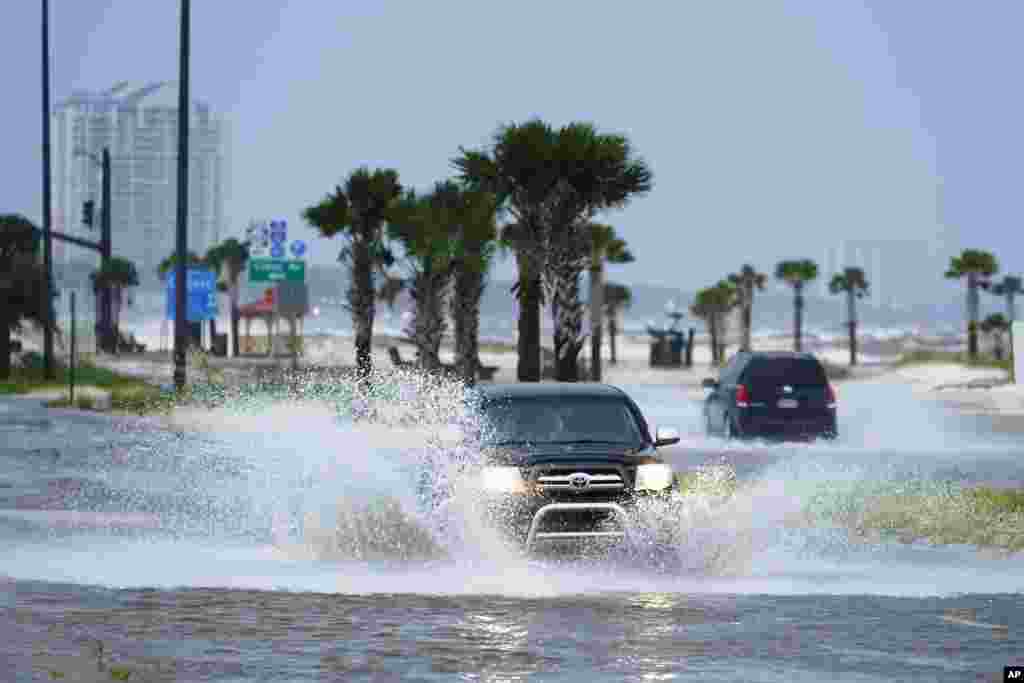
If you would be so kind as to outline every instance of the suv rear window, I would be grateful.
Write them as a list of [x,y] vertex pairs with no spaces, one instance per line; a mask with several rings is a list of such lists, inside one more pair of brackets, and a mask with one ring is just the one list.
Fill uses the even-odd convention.
[[823,368],[820,363],[812,359],[788,358],[776,358],[774,359],[756,359],[750,363],[743,374],[745,383],[749,383],[752,387],[788,385],[797,386],[823,386],[828,382]]

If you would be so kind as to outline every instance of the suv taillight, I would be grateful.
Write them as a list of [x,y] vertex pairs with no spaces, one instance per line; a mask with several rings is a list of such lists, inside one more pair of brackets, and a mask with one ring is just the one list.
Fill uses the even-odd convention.
[[736,392],[735,399],[737,407],[744,408],[749,407],[750,403],[750,396],[747,387],[741,384],[736,386]]
[[836,394],[831,384],[826,384],[827,396],[827,403],[829,408],[834,408],[837,404],[837,399]]

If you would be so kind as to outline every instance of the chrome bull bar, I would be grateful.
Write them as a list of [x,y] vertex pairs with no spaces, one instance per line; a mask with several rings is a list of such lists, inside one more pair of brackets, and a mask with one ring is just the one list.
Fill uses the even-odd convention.
[[[616,503],[598,503],[553,503],[543,506],[534,515],[527,537],[524,550],[528,553],[536,541],[554,541],[580,539],[625,538],[630,524],[630,520],[624,508]],[[622,526],[623,531],[581,532],[538,532],[541,520],[550,513],[568,510],[572,511],[587,510],[602,510],[614,513],[618,518]]]

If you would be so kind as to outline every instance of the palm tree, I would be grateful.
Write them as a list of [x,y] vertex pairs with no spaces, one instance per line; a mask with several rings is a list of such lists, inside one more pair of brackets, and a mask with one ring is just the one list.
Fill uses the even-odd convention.
[[440,347],[446,328],[445,309],[446,297],[453,272],[456,230],[460,197],[458,187],[449,180],[436,184],[430,194],[420,196],[413,190],[407,191],[397,204],[387,227],[388,237],[402,245],[409,274],[408,281],[414,305],[413,319],[407,332],[417,347],[420,366],[426,371],[438,371],[441,367],[439,355]]
[[500,127],[494,135],[492,149],[472,151],[460,148],[460,155],[451,161],[463,180],[470,188],[492,192],[497,197],[497,205],[512,217],[512,224],[502,231],[502,241],[515,251],[518,273],[517,281],[511,290],[519,303],[517,380],[537,382],[541,380],[541,307],[543,303],[542,279],[548,264],[551,204],[559,181],[559,173],[554,163],[557,134],[545,121],[535,118],[521,124],[511,124]]
[[998,264],[995,256],[988,252],[980,250],[966,249],[958,256],[951,257],[950,267],[945,274],[946,279],[965,279],[967,290],[968,346],[969,357],[974,361],[978,356],[978,346],[977,329],[980,303],[979,298],[979,289],[987,290],[990,286],[990,279],[998,270]]
[[857,325],[856,300],[864,297],[868,292],[869,285],[861,268],[855,267],[845,267],[842,273],[834,275],[829,285],[829,289],[832,294],[846,293],[847,299],[847,312],[849,333],[850,365],[855,366],[857,362]]
[[817,278],[818,274],[818,265],[811,260],[782,261],[776,265],[775,277],[793,288],[794,294],[794,350],[798,352],[802,351],[802,334],[804,299],[803,291],[806,283]]
[[653,175],[647,164],[636,156],[625,135],[599,134],[593,124],[574,122],[558,130],[555,159],[559,174],[559,183],[552,202],[550,249],[545,281],[551,297],[556,361],[556,376],[559,381],[578,381],[578,355],[583,346],[583,329],[584,307],[580,297],[580,278],[590,262],[592,253],[590,224],[598,212],[625,207],[633,197],[645,195],[652,187]]
[[347,240],[339,255],[339,261],[351,267],[351,280],[347,296],[355,330],[356,364],[361,377],[368,378],[372,372],[372,338],[376,299],[375,294],[374,273],[394,262],[386,241],[383,227],[402,192],[397,171],[390,169],[379,169],[372,171],[362,166],[348,175],[343,187],[339,186],[319,203],[304,210],[303,217],[324,237],[331,238],[340,234]]
[[720,365],[724,359],[720,342],[722,335],[725,316],[734,309],[738,302],[738,294],[735,285],[727,280],[722,280],[712,287],[705,288],[697,292],[694,302],[690,308],[690,312],[696,317],[705,321],[710,337],[713,365]]
[[610,365],[617,365],[617,336],[619,329],[619,316],[622,310],[630,308],[632,301],[632,291],[628,286],[615,283],[606,283],[603,289],[604,312],[608,322],[610,349]]
[[95,291],[107,290],[111,292],[112,314],[112,330],[117,343],[114,347],[116,353],[121,337],[119,330],[120,315],[123,303],[125,303],[124,293],[128,288],[139,286],[139,277],[134,263],[121,257],[111,257],[101,268],[92,272],[90,277]]
[[376,296],[378,301],[386,304],[391,311],[393,311],[399,296],[405,289],[407,284],[404,278],[390,274],[385,274],[378,289]]
[[1022,288],[1022,277],[1006,275],[1001,282],[995,284],[991,287],[990,292],[995,295],[1004,297],[1006,302],[1008,324],[1012,324],[1016,319],[1015,296],[1024,292],[1024,288]]
[[240,351],[239,330],[240,277],[249,258],[249,243],[240,241],[235,238],[229,238],[216,247],[216,254],[219,264],[219,274],[222,279],[218,284],[218,288],[222,291],[226,290],[229,296],[232,343],[232,356],[238,356]]
[[33,223],[20,214],[0,215],[0,299],[3,303],[0,307],[0,380],[9,379],[11,372],[11,335],[20,332],[24,323],[29,323],[40,329],[50,320],[56,331],[56,318],[51,307],[49,319],[44,308],[46,275],[36,256],[39,234]]
[[590,283],[591,359],[591,381],[600,382],[602,378],[602,320],[604,316],[604,295],[605,291],[604,276],[604,267],[606,263],[624,264],[634,262],[634,258],[623,240],[617,236],[613,227],[608,225],[595,223],[590,226],[591,234]]
[[488,192],[462,187],[462,194],[454,263],[454,284],[451,301],[451,315],[454,322],[455,364],[458,375],[468,386],[475,384],[479,364],[479,338],[480,304],[486,285],[487,273],[498,250],[496,217],[498,209],[495,196]]
[[981,322],[980,327],[981,332],[992,337],[993,341],[993,353],[996,360],[1002,360],[1004,355],[1003,335],[1010,327],[1010,323],[1004,315],[1000,313],[996,313],[990,315]]
[[764,290],[766,279],[766,275],[757,271],[753,266],[747,264],[742,267],[740,271],[729,275],[728,280],[736,286],[739,306],[741,310],[742,325],[741,351],[752,351],[752,309],[755,290]]
[[[165,257],[157,266],[157,275],[162,282],[165,281],[168,275],[177,265],[177,256],[176,252],[172,252],[169,256]],[[188,267],[196,267],[204,265],[204,259],[194,252],[188,251]]]

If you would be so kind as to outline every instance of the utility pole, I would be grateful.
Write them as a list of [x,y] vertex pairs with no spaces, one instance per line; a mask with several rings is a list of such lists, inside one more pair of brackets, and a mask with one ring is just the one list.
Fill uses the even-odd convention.
[[49,24],[49,0],[42,0],[42,108],[43,160],[43,226],[44,234],[43,257],[46,282],[43,289],[45,298],[44,305],[44,374],[47,379],[56,379],[56,370],[54,361],[53,308],[53,288],[51,213],[51,154],[50,131]]
[[[112,212],[111,199],[111,162],[109,148],[104,147],[102,155],[102,195],[103,209],[101,225],[100,251],[101,255],[101,268],[107,269],[111,256],[111,216]],[[101,305],[102,331],[107,352],[117,352],[118,340],[113,338],[112,301],[111,293],[109,287],[104,287],[101,291]]]
[[176,293],[174,359],[174,381],[177,391],[181,392],[184,388],[186,377],[187,314],[187,272],[188,182],[188,168],[189,164],[188,137],[190,118],[189,77],[190,23],[190,0],[181,0],[180,55],[178,130],[178,163],[176,259]]

